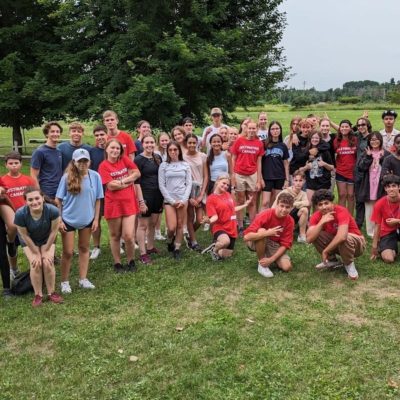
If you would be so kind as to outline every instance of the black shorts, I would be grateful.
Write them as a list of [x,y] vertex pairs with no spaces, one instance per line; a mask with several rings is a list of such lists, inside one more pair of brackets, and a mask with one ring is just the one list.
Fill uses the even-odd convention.
[[394,250],[397,254],[398,252],[398,242],[400,238],[398,231],[394,231],[380,238],[378,246],[378,250],[380,254],[383,250]]
[[226,247],[226,249],[231,250],[233,250],[235,245],[236,238],[234,238],[230,236],[224,231],[220,230],[220,231],[215,232],[213,236],[213,241],[216,242],[219,236],[223,234],[228,235],[229,239],[230,239],[230,243],[228,247]]
[[320,189],[327,189],[329,190],[331,186],[330,182],[327,182],[322,184],[318,182],[319,181],[315,179],[311,179],[306,181],[307,183],[307,189],[311,190],[316,191]]
[[163,209],[163,202],[164,200],[162,195],[160,191],[158,190],[154,190],[150,191],[143,191],[143,198],[148,209],[146,213],[144,214],[139,214],[139,217],[150,217],[152,213],[153,214],[158,214],[162,213]]
[[263,191],[270,192],[272,192],[272,190],[282,190],[285,182],[285,179],[277,179],[273,180],[264,180],[265,184],[265,186],[263,189]]
[[88,225],[84,227],[79,229],[72,226],[67,223],[63,220],[62,220],[65,226],[66,232],[72,232],[76,230],[78,230],[78,231],[83,229],[90,228],[92,227],[93,221],[91,221]]
[[299,209],[297,208],[293,208],[290,213],[290,217],[291,215],[294,220],[296,226],[297,223],[298,225],[299,220],[299,216],[298,215]]

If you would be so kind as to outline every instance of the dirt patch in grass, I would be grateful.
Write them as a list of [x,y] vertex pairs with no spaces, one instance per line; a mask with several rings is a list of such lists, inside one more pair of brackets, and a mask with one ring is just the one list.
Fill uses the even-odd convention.
[[339,320],[344,323],[354,325],[358,327],[369,324],[371,322],[370,321],[363,317],[359,315],[357,315],[353,313],[345,313],[343,314],[339,314],[338,317]]
[[385,300],[395,298],[400,298],[400,287],[393,286],[393,283],[385,279],[373,279],[359,284],[355,287],[352,293],[356,297],[360,299],[365,295],[369,295],[373,297],[377,300]]

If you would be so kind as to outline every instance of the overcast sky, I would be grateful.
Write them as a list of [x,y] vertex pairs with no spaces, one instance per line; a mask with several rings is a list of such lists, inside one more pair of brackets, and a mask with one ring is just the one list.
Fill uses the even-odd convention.
[[303,88],[304,80],[306,88],[314,87],[320,90],[341,87],[344,82],[355,80],[372,80],[384,83],[394,77],[396,81],[400,80],[400,0],[284,0],[281,9],[286,12],[288,24],[284,32],[282,43],[287,60],[287,65],[292,67],[291,73],[295,74],[287,83],[289,87]]

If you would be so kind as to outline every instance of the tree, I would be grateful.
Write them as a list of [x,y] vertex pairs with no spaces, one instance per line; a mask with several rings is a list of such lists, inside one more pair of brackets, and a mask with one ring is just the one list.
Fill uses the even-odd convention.
[[214,0],[154,0],[151,5],[140,0],[104,0],[100,2],[92,0],[65,0],[60,10],[60,35],[63,39],[64,56],[57,61],[61,64],[70,58],[70,78],[65,85],[67,108],[71,113],[83,118],[98,116],[105,108],[114,108],[121,113],[121,119],[132,128],[137,119],[145,117],[153,124],[165,128],[175,124],[180,116],[192,115],[200,121],[212,106],[219,106],[226,112],[232,111],[236,106],[254,103],[283,80],[287,71],[279,44],[285,24],[285,16],[277,9],[282,0],[265,1],[261,0]]
[[57,43],[53,30],[52,14],[56,6],[53,1],[18,0],[20,1],[2,0],[0,7],[0,125],[12,127],[13,142],[17,142],[20,147],[22,143],[21,128],[29,128],[41,124],[44,116],[51,108],[55,109],[54,97],[48,96],[47,86],[48,82],[45,72],[51,70],[52,45]]

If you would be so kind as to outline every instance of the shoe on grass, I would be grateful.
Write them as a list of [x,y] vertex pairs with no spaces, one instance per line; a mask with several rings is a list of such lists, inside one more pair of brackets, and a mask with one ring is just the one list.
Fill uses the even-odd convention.
[[210,252],[212,260],[215,261],[222,261],[223,259],[220,255],[213,251]]
[[147,249],[147,254],[149,255],[153,254],[157,255],[160,254],[160,250],[159,250],[155,247],[151,248],[153,249]]
[[270,269],[269,267],[263,267],[262,265],[258,264],[258,273],[262,275],[264,277],[268,278],[272,278],[274,275]]
[[161,234],[161,231],[156,231],[155,234],[154,239],[159,241],[163,241],[167,239]]
[[61,289],[61,293],[65,294],[69,294],[72,293],[72,289],[71,289],[69,281],[64,281],[63,283],[62,281],[60,285]]
[[171,242],[167,242],[167,248],[168,252],[173,252],[175,248],[175,236],[174,236]]
[[122,273],[126,272],[124,268],[121,263],[115,263],[114,265],[114,269],[115,273]]
[[315,267],[317,270],[321,270],[335,268],[343,267],[343,263],[341,261],[337,260],[329,260],[326,262],[322,262],[316,265]]
[[180,260],[181,258],[181,251],[178,249],[174,249],[173,252],[173,258],[176,260]]
[[204,254],[209,253],[213,251],[215,246],[215,243],[214,242],[212,243],[201,251],[201,254]]
[[192,250],[198,252],[202,252],[202,250],[201,246],[197,243],[193,244],[192,242],[191,249]]
[[48,297],[49,301],[50,301],[55,304],[60,304],[64,302],[64,298],[63,300],[62,296],[55,292],[52,292]]
[[131,272],[132,273],[137,272],[137,268],[134,260],[130,260],[127,266],[127,272]]
[[358,272],[355,266],[354,262],[350,263],[352,264],[346,265],[345,264],[345,268],[348,274],[348,277],[353,280],[355,280],[359,278]]
[[140,262],[146,265],[148,265],[152,264],[152,261],[149,255],[150,254],[144,254],[140,256]]
[[101,251],[99,247],[94,247],[92,251],[91,250],[90,259],[93,260],[94,260],[98,258],[101,253]]
[[306,238],[307,237],[299,235],[297,239],[297,242],[300,243],[307,243]]
[[32,302],[32,306],[34,307],[38,307],[42,305],[43,301],[43,297],[39,295],[35,295],[35,296]]
[[94,285],[86,278],[79,280],[79,287],[85,289],[95,289],[95,285]]
[[7,288],[3,289],[3,298],[6,300],[8,300],[14,297],[15,297],[14,293],[12,292],[10,288]]
[[18,267],[15,269],[10,268],[10,275],[11,279],[15,279],[16,277],[20,272],[20,269],[19,271]]

